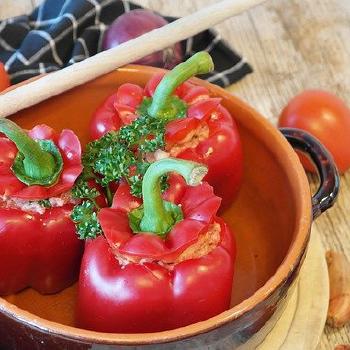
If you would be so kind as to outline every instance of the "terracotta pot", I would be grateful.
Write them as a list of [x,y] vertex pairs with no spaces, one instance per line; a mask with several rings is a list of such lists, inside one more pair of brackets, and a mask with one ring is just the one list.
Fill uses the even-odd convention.
[[[295,147],[306,150],[317,164],[321,175],[321,187],[312,200],[307,178],[296,154],[284,136],[252,108],[219,87],[194,79],[194,83],[206,85],[213,94],[223,98],[223,103],[237,121],[244,148],[244,182],[236,202],[222,214],[237,234],[238,256],[232,294],[232,308],[208,320],[178,329],[163,332],[146,334],[113,334],[93,332],[74,327],[75,285],[56,295],[42,296],[30,289],[0,300],[0,348],[11,349],[90,349],[93,343],[93,349],[202,349],[208,346],[213,349],[254,348],[273,327],[289,296],[304,258],[308,242],[312,217],[331,206],[337,193],[339,178],[329,155],[313,138],[296,130],[284,130],[285,135]],[[57,129],[73,128],[85,143],[88,139],[88,122],[95,108],[122,83],[129,82],[143,85],[157,69],[138,66],[127,66],[15,115],[13,119],[24,127],[29,128],[34,124],[46,123]]]

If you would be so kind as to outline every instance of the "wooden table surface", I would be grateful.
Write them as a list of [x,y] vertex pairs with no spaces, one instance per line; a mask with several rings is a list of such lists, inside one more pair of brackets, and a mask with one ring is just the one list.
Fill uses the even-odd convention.
[[[254,68],[254,73],[229,88],[232,93],[239,96],[253,106],[273,123],[276,123],[279,113],[288,100],[302,90],[309,88],[321,88],[335,93],[350,104],[350,0],[267,0],[265,3],[245,13],[224,22],[215,27],[225,40],[250,62]],[[342,251],[350,258],[350,185],[350,170],[341,179],[341,189],[338,201],[334,207],[325,213],[313,223],[321,234],[322,241],[325,247]],[[186,15],[198,8],[219,0],[184,0],[180,1],[162,0],[139,0],[133,1],[156,10],[166,15],[179,16]],[[19,14],[28,13],[41,0],[0,0],[0,19]],[[346,327],[337,330],[326,327],[319,346],[323,350],[333,349],[337,344],[350,344],[350,324]],[[343,147],[350,147],[350,142]]]

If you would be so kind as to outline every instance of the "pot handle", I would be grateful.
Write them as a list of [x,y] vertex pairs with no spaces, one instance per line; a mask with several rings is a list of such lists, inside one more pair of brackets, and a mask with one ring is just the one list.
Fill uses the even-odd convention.
[[320,180],[320,186],[312,198],[312,203],[313,219],[317,218],[320,214],[329,208],[332,207],[335,202],[339,189],[340,181],[338,171],[331,155],[325,147],[314,137],[308,133],[302,130],[294,128],[280,128],[281,133],[284,135],[293,148],[300,150],[308,156],[316,166]]

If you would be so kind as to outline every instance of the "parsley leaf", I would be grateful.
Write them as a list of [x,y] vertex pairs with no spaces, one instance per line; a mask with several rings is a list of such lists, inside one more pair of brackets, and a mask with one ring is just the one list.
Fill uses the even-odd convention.
[[99,196],[99,193],[96,188],[94,188],[90,187],[86,181],[83,176],[79,176],[79,177],[71,191],[73,197],[77,199],[88,199],[92,200]]
[[75,223],[78,234],[80,239],[95,238],[103,232],[98,221],[96,209],[95,205],[92,201],[88,200],[83,202],[80,204],[75,206],[71,214],[71,220]]
[[39,199],[38,204],[41,206],[45,208],[51,208],[52,206],[49,199],[42,199],[44,200],[40,200]]
[[129,125],[124,126],[120,129],[119,134],[120,142],[123,142],[128,149],[136,148],[140,153],[153,152],[160,148],[164,147],[165,143],[164,139],[165,129],[165,121],[156,119],[145,115],[141,115]]
[[71,193],[74,198],[81,199],[86,199],[81,204],[75,205],[72,211],[71,216],[72,221],[74,222],[76,227],[77,233],[80,239],[93,238],[102,233],[97,217],[97,212],[99,208],[94,199],[100,195],[100,194],[96,188],[90,187],[86,180],[85,181],[84,175],[80,175],[73,188]]
[[111,182],[116,181],[129,176],[130,167],[136,163],[136,159],[134,153],[127,148],[124,144],[114,142],[108,144],[103,148],[100,151],[96,157],[93,167],[94,171],[102,176],[99,181],[103,186],[107,186]]

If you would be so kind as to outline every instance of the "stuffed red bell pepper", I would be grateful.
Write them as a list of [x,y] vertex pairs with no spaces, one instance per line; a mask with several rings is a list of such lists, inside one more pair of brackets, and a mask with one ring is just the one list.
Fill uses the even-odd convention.
[[[200,182],[207,170],[205,166],[190,161],[168,158],[154,162],[145,173],[142,187],[143,201],[130,195],[129,184],[122,182],[115,194],[112,207],[100,209],[98,217],[104,234],[87,241],[81,267],[77,305],[77,321],[79,327],[98,331],[131,333],[140,332],[151,332],[172,329],[207,319],[229,308],[236,250],[232,233],[223,220],[216,215],[221,199],[214,194],[212,187],[205,182]],[[169,188],[161,194],[161,177],[171,171]],[[180,174],[187,183],[180,177],[172,172]]]
[[[124,84],[99,107],[93,116],[90,128],[92,139],[97,140],[108,132],[121,130],[125,138],[129,140],[130,146],[138,150],[147,161],[151,162],[159,158],[174,157],[195,161],[204,164],[208,167],[208,173],[205,178],[214,188],[216,194],[223,198],[223,206],[227,206],[232,201],[238,190],[241,182],[243,169],[242,148],[236,124],[228,111],[221,103],[221,98],[212,96],[206,87],[196,85],[186,80],[195,75],[206,73],[213,69],[213,63],[209,54],[201,51],[166,74],[157,74],[148,82],[145,88],[129,83]],[[145,146],[141,143],[145,140],[153,141]]]
[[75,202],[72,198],[70,191],[76,179],[82,171],[81,154],[81,147],[77,136],[70,130],[64,130],[59,134],[46,125],[38,125],[27,133],[10,120],[0,118],[0,125],[0,185],[0,295],[15,293],[27,287],[31,287],[43,294],[58,292],[73,283],[78,278],[79,266],[83,248],[83,242],[78,240],[74,224],[70,219],[71,211]]

